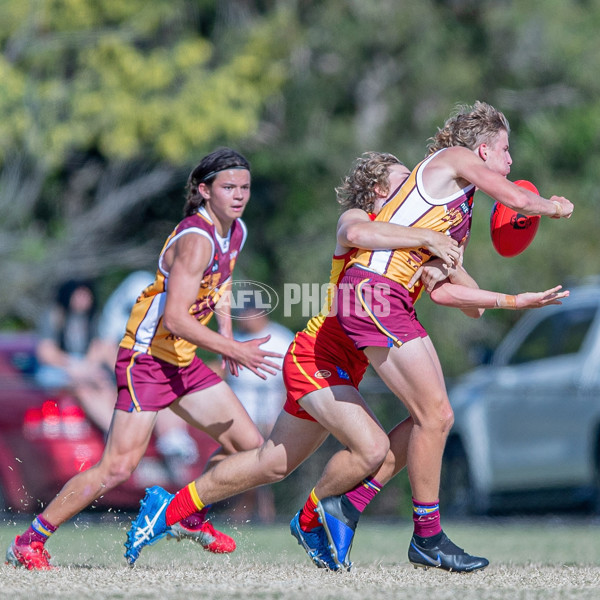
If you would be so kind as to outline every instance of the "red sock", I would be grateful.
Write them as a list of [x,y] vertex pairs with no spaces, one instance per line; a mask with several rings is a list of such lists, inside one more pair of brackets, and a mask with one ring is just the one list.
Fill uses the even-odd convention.
[[57,527],[52,525],[39,514],[33,521],[29,527],[19,538],[18,543],[24,545],[28,545],[34,542],[38,542],[45,543],[52,533],[56,531]]
[[173,499],[167,507],[166,512],[166,524],[169,526],[203,509],[204,505],[200,499],[196,491],[195,482],[192,483],[178,491]]
[[302,530],[307,531],[311,531],[320,525],[316,510],[318,499],[313,488],[299,516],[299,523]]
[[382,488],[381,484],[373,478],[368,477],[354,488],[345,494],[344,494],[361,514],[367,506]]
[[413,497],[413,512],[414,534],[421,537],[430,537],[439,533],[442,531],[440,522],[439,501],[431,503],[425,503],[417,501]]

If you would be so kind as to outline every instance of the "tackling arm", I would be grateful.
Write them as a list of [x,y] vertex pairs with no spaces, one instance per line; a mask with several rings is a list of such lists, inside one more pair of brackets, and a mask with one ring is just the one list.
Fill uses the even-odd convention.
[[338,221],[336,254],[340,254],[350,248],[358,248],[368,250],[381,250],[424,247],[448,265],[453,265],[458,262],[460,255],[457,242],[445,234],[429,229],[403,226],[386,222],[371,221],[368,214],[360,209],[350,209],[343,214]]

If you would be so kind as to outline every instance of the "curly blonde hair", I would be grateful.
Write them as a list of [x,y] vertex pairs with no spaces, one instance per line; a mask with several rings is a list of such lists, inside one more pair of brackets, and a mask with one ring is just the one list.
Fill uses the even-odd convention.
[[364,152],[355,162],[352,168],[343,180],[341,185],[335,188],[338,203],[346,210],[353,208],[359,208],[369,212],[373,211],[374,203],[378,196],[376,189],[377,186],[382,193],[389,193],[389,168],[394,165],[404,165],[401,161],[392,154],[377,152]]
[[429,155],[440,149],[455,146],[463,146],[473,150],[483,143],[490,143],[502,129],[510,134],[510,126],[504,114],[485,102],[476,101],[473,106],[465,105],[459,105],[453,114],[446,121],[443,128],[438,130],[437,134],[431,138],[427,147]]

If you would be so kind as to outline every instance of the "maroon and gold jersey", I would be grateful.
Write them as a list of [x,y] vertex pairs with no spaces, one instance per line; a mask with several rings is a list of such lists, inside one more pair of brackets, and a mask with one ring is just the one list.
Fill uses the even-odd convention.
[[[448,197],[439,199],[433,198],[426,193],[423,184],[423,170],[430,160],[446,149],[441,149],[418,164],[406,181],[386,203],[378,215],[375,221],[383,221],[401,225],[426,228],[447,234],[460,243],[467,243],[470,233],[475,186],[471,184]],[[410,291],[408,284],[416,271],[433,256],[425,247],[393,250],[358,251],[350,261],[348,266],[357,265],[385,276],[401,284]]]
[[119,346],[154,356],[169,363],[179,366],[188,366],[195,355],[197,347],[183,338],[174,336],[163,326],[163,318],[169,279],[169,274],[163,262],[165,252],[179,239],[185,235],[202,235],[210,241],[212,248],[212,258],[204,273],[196,299],[188,311],[201,323],[206,325],[212,316],[215,306],[225,290],[230,279],[237,257],[245,242],[247,233],[244,223],[239,219],[235,220],[227,236],[220,237],[208,213],[203,207],[198,212],[182,220],[167,239],[159,256],[158,267],[155,281],[142,292],[132,310],[127,325],[125,335]]

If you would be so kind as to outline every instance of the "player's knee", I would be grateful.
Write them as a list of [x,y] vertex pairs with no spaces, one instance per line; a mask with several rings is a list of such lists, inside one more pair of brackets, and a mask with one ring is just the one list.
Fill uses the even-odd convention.
[[454,422],[454,414],[451,406],[446,397],[443,397],[428,410],[421,415],[416,421],[416,425],[434,434],[438,434],[447,435],[449,432]]
[[446,411],[445,410],[444,429],[444,433],[447,435],[450,431],[454,423],[454,414],[452,409],[450,405],[448,405]]
[[385,461],[390,449],[389,439],[386,434],[378,437],[369,447],[366,452],[363,453],[363,456],[365,475],[370,474],[381,466],[384,461]]
[[120,460],[103,461],[105,462],[101,465],[101,470],[106,486],[111,489],[127,481],[131,476],[137,465],[137,463],[125,459]]
[[256,429],[255,431],[246,433],[245,437],[241,440],[236,440],[232,445],[234,449],[228,453],[235,453],[240,451],[244,451],[253,450],[261,447],[264,442],[264,439],[261,433]]
[[285,456],[279,454],[273,446],[267,444],[263,446],[259,454],[260,470],[264,478],[264,483],[267,484],[276,483],[281,481],[286,478],[290,471],[288,467],[288,464]]
[[452,427],[454,420],[454,414],[450,403],[447,401],[442,403],[437,412],[437,418],[439,425],[442,434],[447,435]]
[[261,433],[257,430],[255,434],[250,441],[251,446],[250,449],[259,448],[263,445],[265,440]]

